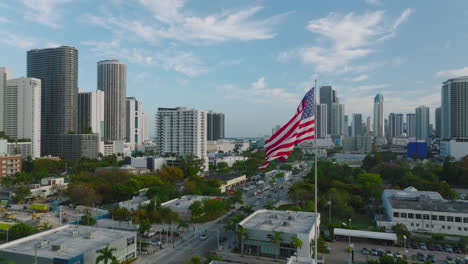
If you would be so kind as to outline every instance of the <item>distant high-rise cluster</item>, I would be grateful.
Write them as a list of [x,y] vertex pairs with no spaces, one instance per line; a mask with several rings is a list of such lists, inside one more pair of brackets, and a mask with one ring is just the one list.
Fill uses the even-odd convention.
[[374,136],[377,138],[384,138],[385,136],[384,131],[384,98],[381,94],[377,94],[374,99],[374,103],[373,122],[373,126]]
[[225,118],[224,113],[217,113],[210,111],[207,114],[207,139],[211,141],[215,140],[224,139],[225,137]]

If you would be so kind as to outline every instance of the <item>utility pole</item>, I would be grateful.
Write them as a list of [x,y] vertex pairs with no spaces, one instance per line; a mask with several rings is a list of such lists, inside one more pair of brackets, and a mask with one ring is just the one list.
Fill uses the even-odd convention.
[[35,264],[38,264],[37,251],[37,242],[36,242],[34,247],[35,251]]
[[62,209],[60,204],[59,207],[59,228],[62,224]]
[[220,245],[219,240],[220,240],[219,233],[219,228],[216,229],[217,233],[217,243],[218,247],[217,245],[217,251],[221,250],[220,249]]

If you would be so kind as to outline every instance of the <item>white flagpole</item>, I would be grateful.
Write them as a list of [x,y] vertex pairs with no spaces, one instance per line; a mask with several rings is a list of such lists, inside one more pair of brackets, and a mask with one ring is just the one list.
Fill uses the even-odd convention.
[[316,98],[317,92],[317,80],[315,80],[314,95],[314,113],[315,117],[314,135],[315,155],[315,160],[314,164],[315,168],[315,184],[314,182],[315,190],[315,215],[316,219],[315,220],[315,235],[314,244],[315,242],[314,249],[314,260],[315,260],[314,264],[317,264],[318,254],[317,256],[318,248],[318,233],[319,229],[318,224],[318,216],[317,195],[317,189],[318,191],[317,184],[317,163],[318,157],[317,159],[318,154],[317,145],[317,102]]

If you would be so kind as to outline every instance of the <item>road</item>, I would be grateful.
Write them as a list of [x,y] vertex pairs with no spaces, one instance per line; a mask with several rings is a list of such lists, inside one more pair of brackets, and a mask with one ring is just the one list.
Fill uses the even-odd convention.
[[[228,238],[228,240],[221,245],[226,253],[234,247],[234,235],[231,231],[227,232],[224,231],[224,221],[228,218],[227,214],[215,220],[201,225],[196,223],[195,230],[182,235],[182,238],[174,243],[174,248],[172,245],[166,244],[164,248],[151,255],[143,255],[134,263],[143,264],[150,264],[154,263],[163,264],[178,264],[187,262],[193,256],[202,256],[207,253],[216,251],[218,244],[217,239],[219,231],[219,236]],[[288,187],[293,182],[299,181],[307,172],[305,171],[291,177],[290,181],[278,183],[272,187],[267,184],[257,185],[251,190],[243,193],[244,206],[250,205],[255,210],[261,209],[267,204],[271,202],[284,201],[288,200]],[[208,234],[208,238],[202,241],[199,235],[206,230]],[[267,188],[260,194],[254,195],[255,191]]]

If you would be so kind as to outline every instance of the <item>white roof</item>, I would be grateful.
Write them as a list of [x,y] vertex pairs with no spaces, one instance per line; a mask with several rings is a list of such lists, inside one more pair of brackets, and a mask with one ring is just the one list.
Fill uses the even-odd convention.
[[374,232],[370,231],[356,230],[337,228],[334,228],[334,235],[348,236],[364,238],[379,239],[384,240],[397,241],[397,237],[395,233]]

